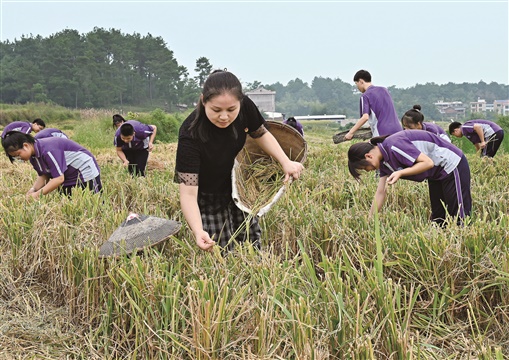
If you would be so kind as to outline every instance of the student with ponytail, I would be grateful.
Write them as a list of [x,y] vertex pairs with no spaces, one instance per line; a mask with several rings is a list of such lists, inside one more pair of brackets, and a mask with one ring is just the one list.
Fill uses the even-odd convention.
[[360,180],[359,170],[371,171],[380,170],[380,178],[370,213],[370,217],[376,209],[380,212],[386,197],[387,185],[394,185],[400,178],[417,182],[428,181],[429,194],[431,206],[431,220],[443,227],[447,225],[446,220],[446,213],[456,219],[459,225],[471,212],[470,169],[466,158],[462,151],[452,144],[426,131],[401,131],[393,135],[373,138],[368,142],[362,142],[352,145],[348,152],[348,164],[350,173],[355,179]]
[[444,129],[437,125],[433,123],[428,122],[424,122],[424,116],[421,111],[421,105],[414,105],[412,109],[406,112],[401,119],[402,126],[406,130],[424,130],[434,134],[451,143],[451,139],[447,135]]
[[78,187],[83,189],[87,188],[96,193],[100,192],[102,188],[100,177],[100,170],[95,158],[88,150],[75,142],[66,138],[58,137],[35,139],[31,135],[22,133],[18,131],[10,131],[2,139],[2,145],[11,163],[15,160],[29,161],[38,175],[34,183],[25,196],[36,199],[57,189],[62,193],[71,196],[73,188]]

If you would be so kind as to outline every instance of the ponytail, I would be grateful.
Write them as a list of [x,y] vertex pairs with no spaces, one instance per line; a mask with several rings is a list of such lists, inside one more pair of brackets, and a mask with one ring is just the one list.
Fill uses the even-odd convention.
[[383,135],[385,136],[381,136],[375,137],[370,139],[369,142],[372,145],[376,145],[383,142],[389,135]]

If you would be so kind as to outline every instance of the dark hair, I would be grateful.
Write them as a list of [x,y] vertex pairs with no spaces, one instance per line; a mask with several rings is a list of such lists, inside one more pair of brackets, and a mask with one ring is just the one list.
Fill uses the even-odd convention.
[[371,75],[368,71],[364,70],[359,70],[354,76],[353,80],[356,82],[362,79],[363,80],[366,82],[371,82]]
[[350,174],[357,180],[361,179],[360,178],[360,173],[356,170],[369,165],[369,163],[364,156],[375,147],[378,143],[382,143],[389,135],[384,136],[375,137],[366,142],[362,142],[356,143],[351,146],[348,151],[348,166]]
[[39,118],[35,118],[37,119],[33,120],[32,124],[37,124],[43,127],[47,127],[46,126],[45,122],[41,119]]
[[14,158],[8,153],[22,149],[24,143],[34,144],[35,140],[33,136],[17,131],[8,131],[2,139],[2,145],[7,156],[12,163],[14,162]]
[[[202,121],[206,119],[204,104],[211,100],[214,97],[225,94],[229,94],[241,101],[244,97],[242,90],[242,86],[238,78],[232,73],[225,70],[214,70],[209,76],[204,83],[200,101],[198,103],[195,116],[190,125],[189,129],[192,137],[197,138],[207,143],[211,127],[215,126],[209,121]],[[234,127],[231,127],[235,139],[237,135]]]
[[120,126],[120,131],[121,135],[126,136],[132,136],[134,133],[134,126],[128,123],[125,123]]
[[424,120],[424,116],[421,112],[421,106],[419,105],[415,105],[414,104],[413,109],[409,110],[405,113],[401,119],[401,122],[404,127],[405,122],[406,123],[418,124],[422,124]]
[[120,122],[122,123],[126,121],[125,120],[120,114],[115,114],[112,116],[113,120],[113,126],[115,127],[116,124]]
[[297,121],[296,120],[294,117],[289,117],[291,118],[288,118],[286,123],[291,126],[296,128]]
[[455,129],[459,128],[463,125],[459,122],[452,122],[449,126],[449,132],[452,136],[452,132],[453,133]]

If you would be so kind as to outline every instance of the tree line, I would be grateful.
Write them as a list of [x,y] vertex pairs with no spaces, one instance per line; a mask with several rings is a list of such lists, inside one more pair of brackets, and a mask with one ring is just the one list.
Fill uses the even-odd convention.
[[[300,79],[292,80],[285,86],[280,83],[263,86],[268,89],[276,92],[276,111],[294,115],[342,114],[350,118],[359,117],[360,94],[353,82],[345,82],[340,79],[335,79],[319,77],[315,77],[310,85]],[[492,113],[484,114],[470,114],[470,102],[476,101],[480,98],[485,99],[487,103],[491,103],[495,100],[504,100],[509,99],[509,86],[492,82],[488,84],[481,81],[477,83],[465,83],[459,84],[449,83],[441,85],[433,83],[420,84],[407,88],[388,87],[394,102],[397,113],[402,115],[416,104],[420,104],[427,119],[440,120],[442,116],[434,104],[441,100],[445,102],[461,101],[466,109],[466,117],[486,117],[495,118],[496,114]],[[373,74],[373,85],[385,86],[376,82],[376,74]],[[249,84],[251,88],[261,84]]]
[[66,107],[89,108],[121,107],[125,105],[140,106],[159,106],[163,104],[175,105],[179,103],[191,103],[196,100],[199,93],[199,85],[197,79],[191,78],[186,68],[178,64],[172,52],[161,37],[155,37],[150,34],[143,36],[136,33],[129,35],[114,29],[107,30],[95,27],[91,32],[81,35],[75,30],[64,30],[46,38],[39,36],[24,36],[12,42],[6,41],[0,43],[0,56],[1,76],[0,83],[1,101],[5,103],[53,102]]
[[[75,30],[67,29],[44,38],[39,35],[22,36],[19,40],[0,42],[0,102],[6,103],[49,102],[72,108],[122,108],[126,106],[160,108],[175,112],[179,105],[193,106],[200,94],[200,88],[213,66],[205,56],[196,60],[195,77],[191,77],[187,68],[179,64],[164,39],[150,35],[125,34],[115,29],[96,28],[84,35]],[[276,92],[276,110],[290,115],[341,114],[351,118],[357,117],[359,110],[359,94],[353,82],[316,76],[309,84],[297,78],[284,85],[279,82],[271,84],[262,84],[258,81],[244,85],[246,91],[262,87]],[[433,83],[420,84],[407,88],[388,87],[399,115],[419,103],[428,119],[440,119],[440,114],[433,104],[438,101],[462,101],[469,113],[469,102],[482,98],[489,103],[508,98],[509,86],[492,82],[488,84],[480,80],[480,83],[447,84],[441,85]],[[373,85],[387,86],[376,82],[374,74]]]

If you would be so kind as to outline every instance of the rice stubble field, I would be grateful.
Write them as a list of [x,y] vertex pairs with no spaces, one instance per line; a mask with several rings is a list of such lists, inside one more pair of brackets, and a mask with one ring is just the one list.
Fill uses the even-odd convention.
[[[89,120],[100,131],[88,136],[88,127],[77,125],[68,131],[98,157],[105,192],[100,196],[77,191],[71,199],[52,193],[38,201],[26,201],[24,195],[37,175],[28,163],[10,164],[6,156],[0,156],[1,199],[0,210],[0,359],[503,359],[509,357],[509,154],[502,149],[493,160],[480,159],[476,154],[467,154],[472,173],[473,215],[465,227],[438,228],[430,223],[427,184],[400,180],[390,188],[384,210],[371,220],[367,217],[378,179],[367,173],[359,184],[347,173],[346,152],[351,143],[333,144],[331,129],[305,124],[308,151],[303,178],[292,183],[277,204],[261,220],[263,244],[262,252],[243,245],[227,256],[199,251],[179,209],[178,185],[173,182],[176,143],[156,143],[146,178],[132,179],[120,164],[113,147],[110,118],[98,116]],[[160,248],[152,248],[140,254],[109,259],[98,259],[98,248],[131,212],[182,221],[184,227]]]

